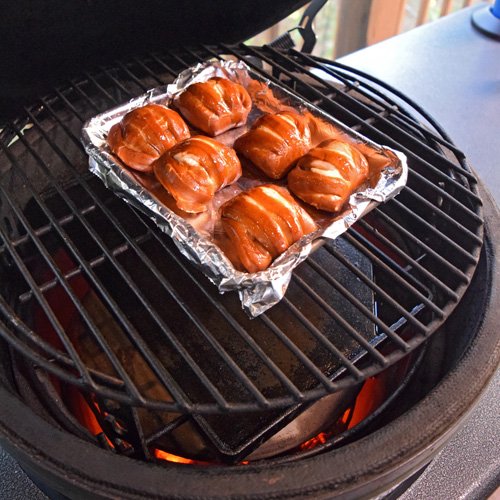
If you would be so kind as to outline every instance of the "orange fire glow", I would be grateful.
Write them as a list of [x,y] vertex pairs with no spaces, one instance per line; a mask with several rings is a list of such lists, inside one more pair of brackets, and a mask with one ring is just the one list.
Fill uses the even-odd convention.
[[[377,379],[381,378],[381,374],[377,376],[367,380],[364,384],[356,400],[353,408],[348,408],[339,421],[343,429],[351,428],[368,416],[382,403],[386,396],[386,384]],[[96,418],[84,398],[80,395],[79,391],[75,390],[72,395],[73,408],[74,412],[82,423],[94,434],[104,434]],[[153,454],[158,459],[173,463],[204,465],[215,465],[214,463],[194,460],[169,453],[159,449],[154,449]],[[300,446],[300,450],[305,451],[313,448],[331,439],[336,432],[335,430],[321,433],[305,442]],[[95,400],[93,401],[98,411],[102,411]],[[245,461],[239,465],[244,465],[250,463]],[[110,445],[113,446],[111,442],[107,439]]]
[[381,383],[380,376],[367,379],[357,397],[353,411],[353,413],[348,425],[349,430],[367,417],[382,404],[387,397],[387,386],[385,383]]
[[320,434],[307,441],[300,446],[301,451],[302,450],[308,450],[313,448],[320,444],[324,443],[331,437],[331,433],[320,433]]
[[171,462],[180,463],[186,463],[190,464],[195,463],[195,461],[179,456],[168,453],[158,449],[157,450],[156,448],[154,453],[156,458],[164,460]]
[[[328,429],[302,444],[299,449],[304,451],[309,450],[324,443],[336,435],[355,426],[367,417],[383,403],[390,393],[395,381],[400,380],[406,371],[410,358],[408,357],[405,362],[398,363],[396,375],[393,370],[384,370],[374,377],[366,380],[353,405],[347,409],[343,416]],[[115,448],[98,421],[105,418],[107,414],[97,403],[96,399],[91,394],[87,400],[77,388],[73,386],[62,384],[58,378],[52,377],[52,381],[57,392],[67,403],[69,409],[82,425],[95,435],[105,437],[110,447]],[[70,337],[72,331],[70,326],[74,313],[74,308],[67,301],[66,295],[57,286],[54,290],[47,292],[47,300],[51,303],[61,306],[56,308],[58,320],[65,330],[69,331]],[[64,350],[59,338],[45,314],[40,310],[37,314],[38,331],[46,332],[45,339],[56,348]],[[158,459],[173,463],[204,465],[215,465],[215,463],[194,460],[169,453],[160,449],[154,449],[150,452]],[[72,279],[71,285],[80,299],[86,296],[90,288],[82,275]],[[59,268],[63,271],[74,267],[70,259],[64,252],[56,258]],[[365,237],[370,238],[369,234],[361,228],[356,229]],[[241,465],[250,463],[244,460]],[[124,446],[132,446],[127,443],[123,443]],[[116,426],[120,427],[119,422],[115,422]]]
[[179,463],[189,464],[204,465],[214,465],[213,463],[200,461],[196,461],[172,454],[171,454],[159,449],[155,449],[154,454],[156,458],[170,462]]

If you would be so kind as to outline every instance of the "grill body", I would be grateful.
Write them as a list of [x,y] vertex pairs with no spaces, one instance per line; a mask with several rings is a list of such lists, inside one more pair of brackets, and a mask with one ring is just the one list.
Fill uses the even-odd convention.
[[[417,471],[449,438],[470,411],[498,362],[498,339],[492,326],[490,301],[495,303],[496,256],[490,238],[497,238],[495,223],[488,225],[483,246],[482,197],[465,159],[431,117],[396,91],[344,67],[292,51],[219,46],[154,55],[89,74],[47,95],[5,126],[1,136],[2,213],[2,312],[5,366],[9,366],[11,353],[36,366],[37,372],[104,400],[126,406],[136,421],[144,409],[169,416],[149,435],[139,424],[139,439],[117,454],[99,448],[96,439],[69,417],[49,424],[11,394],[20,380],[13,381],[8,368],[3,375],[2,432],[6,448],[36,477],[78,499],[95,493],[104,498],[219,498],[259,498],[274,497],[303,498],[358,497],[385,488]],[[185,67],[222,54],[246,58],[253,67],[375,141],[400,149],[408,155],[411,172],[408,187],[394,200],[381,207],[347,233],[341,244],[327,244],[296,272],[288,294],[278,306],[258,320],[248,321],[232,296],[218,296],[204,277],[182,260],[170,243],[153,225],[109,193],[87,173],[85,157],[78,140],[79,129],[87,118],[146,90],[170,81]],[[229,413],[234,424],[252,412],[283,411],[356,386],[434,340],[445,343],[443,369],[423,394],[411,394],[407,412],[387,419],[387,424],[338,449],[331,442],[310,456],[247,466],[211,467],[160,466],[150,452],[156,441],[190,421],[205,429],[204,438],[218,443],[202,423]],[[346,244],[371,262],[365,269],[346,257]],[[359,293],[343,281],[338,266],[362,285]],[[91,338],[92,360],[81,354],[81,340]],[[114,352],[109,339],[117,335],[126,354]],[[17,428],[12,424],[25,412],[30,417]],[[139,375],[146,373],[155,390],[151,392]],[[167,314],[156,300],[160,295],[168,303]],[[145,462],[127,457],[131,447]],[[361,355],[351,359],[346,355],[353,346]],[[346,323],[342,308],[356,313]],[[141,373],[131,370],[130,354]],[[205,362],[221,370],[214,376]],[[420,422],[418,434],[408,434]]]
[[[220,1],[215,4],[190,0],[180,10],[177,2],[148,0],[140,3],[133,1],[111,1],[104,4],[92,1],[69,4],[59,0],[51,0],[43,3],[21,2],[5,7],[1,20],[3,49],[0,55],[0,64],[3,69],[0,79],[0,108],[2,112],[14,115],[19,111],[19,102],[24,103],[51,88],[55,83],[81,74],[82,68],[97,67],[112,60],[138,55],[158,47],[178,48],[200,43],[238,43],[262,32],[306,4],[306,0],[279,0],[271,4],[261,0],[239,3],[237,10],[230,1]],[[33,40],[37,40],[37,47],[33,48]]]
[[[266,461],[246,466],[205,467],[176,464],[154,466],[106,451],[72,435],[36,415],[4,387],[0,388],[2,433],[2,446],[17,459],[26,471],[44,485],[68,498],[128,498],[132,499],[155,498],[256,498],[346,499],[373,498],[412,477],[440,450],[463,424],[479,399],[492,373],[498,365],[500,348],[495,326],[497,322],[495,287],[497,276],[494,250],[498,235],[498,227],[490,232],[487,226],[487,243],[480,264],[480,278],[471,284],[470,291],[464,298],[464,310],[458,309],[449,319],[450,332],[444,335],[457,351],[448,372],[433,390],[421,397],[413,394],[406,403],[409,407],[396,419],[337,449],[326,450],[314,456],[286,462]],[[461,332],[461,343],[455,343],[457,330]],[[485,278],[492,287],[483,287]],[[432,341],[443,335],[438,331]]]

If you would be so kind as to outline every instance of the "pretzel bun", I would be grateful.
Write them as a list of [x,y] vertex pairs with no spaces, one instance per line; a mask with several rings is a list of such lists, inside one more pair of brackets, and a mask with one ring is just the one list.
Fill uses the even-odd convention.
[[303,236],[316,230],[318,226],[309,215],[293,198],[284,188],[269,184],[252,188],[239,194],[224,204],[221,208],[221,222],[232,243],[236,248],[241,261],[246,270],[251,273],[266,269],[272,261],[286,250]]
[[285,176],[297,160],[311,148],[311,134],[306,120],[297,112],[284,111],[276,114],[266,114],[258,118],[248,132],[237,139],[234,146],[237,151],[250,160],[269,177],[273,179],[279,179]]
[[323,142],[299,160],[296,166],[288,175],[288,186],[291,192],[304,201],[319,209],[334,212],[339,211],[344,205],[349,197],[353,193],[367,180],[369,168],[366,158],[354,147],[345,142],[335,139],[330,139]]
[[111,127],[107,139],[112,152],[127,166],[136,170],[144,172],[151,172],[153,162],[174,145],[190,136],[189,128],[178,113],[164,106],[156,104],[148,104],[142,107],[137,108],[127,113],[120,122]]
[[203,136],[194,136],[176,145],[158,159],[154,164],[154,172],[155,176],[176,201],[177,206],[185,212],[194,213],[204,212],[217,191],[234,182],[241,176],[241,167],[240,162],[234,150],[211,138]]
[[182,92],[175,96],[174,101],[175,106],[189,123],[200,130],[211,136],[216,136],[228,130],[245,124],[252,105],[251,97],[243,86],[221,77],[215,77],[204,82],[191,84]]

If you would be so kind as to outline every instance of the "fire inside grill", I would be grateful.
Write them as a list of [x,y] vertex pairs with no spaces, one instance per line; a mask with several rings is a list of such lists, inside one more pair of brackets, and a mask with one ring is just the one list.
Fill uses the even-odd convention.
[[[261,411],[248,414],[196,417],[190,422],[177,414],[138,410],[134,420],[117,402],[100,401],[92,394],[84,398],[79,391],[72,391],[71,386],[58,384],[59,395],[67,400],[67,405],[75,416],[96,435],[103,433],[126,454],[137,454],[137,447],[130,444],[140,441],[139,435],[160,436],[155,439],[148,439],[148,450],[155,449],[154,455],[164,457],[165,451],[160,451],[159,447],[197,459],[235,461],[245,458],[252,452],[251,457],[262,456],[253,451],[262,441],[276,433],[292,419],[297,423],[296,416],[307,410],[308,417],[302,429],[282,443],[271,444],[272,455],[298,445],[327,426],[331,427],[341,415],[352,402],[359,388],[331,396],[322,400],[321,408],[315,405],[309,410],[306,404],[282,411],[266,412]],[[153,372],[136,351],[133,345],[83,277],[79,275],[70,280],[70,285],[101,332],[114,353],[129,366],[128,374],[145,395],[171,401],[170,393],[166,392]],[[55,285],[44,293],[48,304],[55,311],[59,323],[64,327],[69,339],[83,361],[92,369],[104,372],[110,377],[116,377],[116,371],[85,325],[80,319],[74,306],[60,286]],[[363,331],[374,346],[385,337],[377,335],[374,326],[334,290],[324,285],[316,293],[352,325]],[[333,275],[374,313],[373,293],[329,257],[327,251],[319,251],[314,259],[318,266]],[[370,261],[341,238],[332,245],[344,258],[357,263],[357,268],[369,278],[373,279]],[[56,332],[39,306],[34,312],[35,328],[43,339],[60,349],[61,344]],[[338,345],[346,355],[362,357],[364,353],[350,337],[343,336],[339,326],[329,319],[327,329],[336,332]],[[309,382],[307,374],[300,370],[300,365],[293,359],[278,360],[288,371],[288,375],[298,386]],[[329,357],[318,358],[316,343],[310,343],[310,347],[305,344],[302,349],[319,363],[325,373],[332,373],[341,366],[332,364]],[[55,252],[56,266],[65,273],[75,267],[69,256],[60,249]],[[39,262],[33,261],[29,264],[33,275],[47,274],[39,279],[49,284],[54,274]],[[197,380],[187,372],[183,377],[187,392],[196,388]],[[310,270],[300,268],[295,278],[300,284],[309,278]],[[290,294],[300,295],[300,288],[293,287]],[[136,430],[135,420],[139,421],[140,431]],[[118,425],[120,420],[125,420],[127,425]],[[212,369],[218,372],[219,368],[216,364]],[[204,440],[200,436],[200,431],[206,436]],[[261,380],[263,387],[268,381]],[[171,428],[167,434],[165,427]]]
[[[310,439],[332,441],[352,426],[378,406],[373,381],[380,381],[391,367],[405,367],[398,380],[404,379],[409,356],[445,321],[466,290],[477,263],[482,243],[481,203],[475,188],[475,180],[463,156],[429,117],[408,115],[403,97],[388,98],[367,78],[339,65],[294,51],[282,52],[269,48],[240,47],[203,47],[198,50],[158,54],[88,75],[44,98],[21,118],[7,123],[1,134],[0,232],[2,337],[25,359],[35,364],[41,391],[62,398],[64,411],[55,419],[91,441],[100,436],[100,445],[147,460],[178,457],[199,462],[240,462],[256,456],[260,445],[284,428],[293,418],[324,398],[346,397],[327,412],[328,418],[310,435],[298,437],[287,451],[307,448]],[[213,58],[242,58],[253,68],[373,140],[404,152],[409,158],[410,173],[407,188],[395,199],[377,208],[335,242],[326,244],[297,269],[284,300],[254,321],[247,318],[234,294],[219,295],[204,276],[182,257],[172,243],[146,218],[115,197],[88,173],[87,157],[78,141],[81,127],[88,118],[173,79],[186,67]]]
[[[155,412],[138,409],[135,417],[116,402],[96,398],[93,394],[84,397],[70,386],[58,383],[57,388],[73,415],[95,435],[101,436],[103,444],[130,456],[142,456],[146,448],[150,456],[162,459],[200,463],[239,462],[245,458],[254,459],[296,449],[303,441],[308,440],[307,448],[346,429],[358,388],[325,398],[320,406],[299,405],[283,411],[265,412],[261,411],[248,414],[197,417],[189,420],[179,414]],[[128,374],[144,394],[164,400],[171,399],[150,368],[138,354],[135,348],[82,275],[77,275],[68,282],[115,354],[129,367]],[[93,370],[99,370],[111,378],[116,376],[116,372],[105,353],[100,348],[64,291],[53,279],[53,272],[34,258],[30,263],[31,273],[45,283],[52,283],[45,292],[45,298],[84,363]],[[375,345],[385,337],[377,335],[375,327],[334,289],[324,284],[314,292],[343,318],[360,331]],[[314,256],[314,265],[333,276],[374,314],[375,307],[373,293],[329,255],[326,247]],[[357,269],[373,280],[372,263],[344,239],[340,238],[330,246],[348,261],[357,263]],[[58,349],[63,348],[57,333],[41,309],[35,306],[34,328],[42,338]],[[335,332],[337,345],[347,355],[362,357],[363,353],[349,335],[342,337],[342,329],[330,318],[326,316],[322,319],[325,329]],[[298,386],[308,383],[307,373],[300,371],[299,363],[289,360],[278,360],[287,367],[288,375]],[[303,266],[293,279],[302,287],[293,286],[290,292],[299,301],[303,283],[311,282],[311,266]],[[311,343],[310,348],[305,345],[301,348],[315,357],[325,373],[333,373],[340,365],[332,365],[329,357],[318,358],[316,343]],[[54,261],[61,272],[69,273],[76,266],[62,249],[54,251]],[[305,411],[304,424],[282,440],[281,434],[267,441],[292,420],[297,428],[297,416]],[[178,376],[186,385],[186,391],[195,389],[198,381],[187,374]],[[72,223],[68,222],[66,229],[74,241],[78,241],[78,231],[71,228]],[[30,220],[37,219],[41,214],[26,212]],[[49,200],[51,206],[61,205],[61,199]],[[31,309],[31,301],[25,296],[25,308]],[[141,434],[149,437],[139,447]],[[321,432],[319,438],[311,436],[327,428],[329,432]],[[127,267],[140,269],[136,261]],[[58,245],[55,240],[49,245],[55,249]],[[103,277],[111,273],[104,268]],[[261,441],[266,441],[266,447],[260,447]],[[153,255],[155,262],[161,258],[157,255]],[[93,227],[99,228],[98,220]],[[84,242],[78,242],[80,247],[84,246]]]

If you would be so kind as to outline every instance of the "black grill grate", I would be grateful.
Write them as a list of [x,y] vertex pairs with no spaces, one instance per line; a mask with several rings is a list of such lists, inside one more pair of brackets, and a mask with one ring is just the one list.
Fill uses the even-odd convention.
[[[475,180],[462,154],[433,120],[408,99],[378,81],[343,66],[294,51],[281,52],[274,49],[223,46],[156,54],[108,67],[69,82],[24,111],[24,115],[4,124],[0,139],[0,285],[1,337],[39,368],[98,397],[138,407],[182,413],[205,414],[275,409],[313,400],[355,384],[379,372],[422,343],[443,322],[461,298],[474,271],[482,242],[481,202],[475,190]],[[285,299],[269,312],[254,320],[247,319],[233,293],[220,296],[212,285],[178,253],[171,242],[152,223],[109,192],[87,171],[88,159],[78,141],[82,125],[89,118],[157,86],[170,82],[186,67],[208,59],[234,56],[245,60],[255,70],[295,92],[374,141],[403,151],[409,157],[409,184],[397,198],[379,207],[336,243],[328,243],[298,268]],[[369,270],[358,264],[368,260]]]

